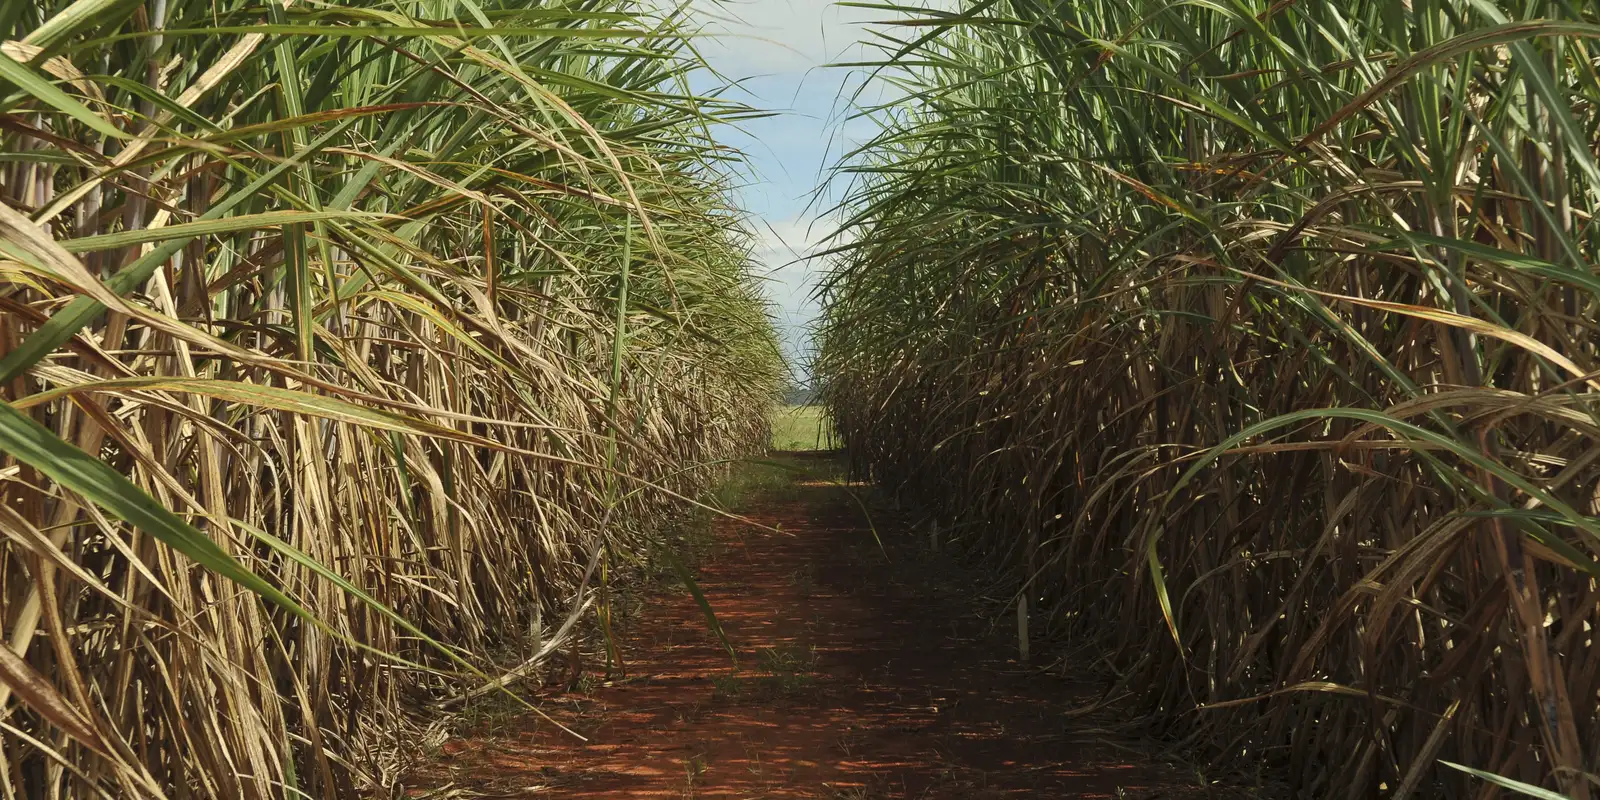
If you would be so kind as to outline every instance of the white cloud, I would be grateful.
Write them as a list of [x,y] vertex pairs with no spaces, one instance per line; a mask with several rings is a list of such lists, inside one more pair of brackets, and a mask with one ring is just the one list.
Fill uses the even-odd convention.
[[755,215],[751,221],[756,234],[752,256],[764,278],[763,287],[773,304],[779,335],[795,369],[801,372],[810,347],[810,330],[820,310],[813,296],[823,263],[812,256],[834,227],[829,221],[818,221],[806,205],[807,194],[825,177],[824,169],[848,142],[840,137],[845,86],[853,86],[847,69],[827,68],[826,64],[865,59],[866,23],[883,18],[885,12],[838,6],[831,0],[728,0],[722,3],[703,2],[696,9],[708,23],[697,47],[719,74],[740,83],[744,92],[733,95],[757,107],[777,111],[780,116],[752,122],[744,127],[750,136],[735,142],[749,157],[756,181],[741,192],[743,202]]
[[831,0],[732,0],[713,9],[708,4],[701,6],[702,13],[712,18],[706,29],[711,36],[701,50],[719,71],[734,79],[758,75],[804,72],[831,62],[858,59],[863,51],[858,42],[863,38],[865,24],[883,18],[884,12],[835,5]]
[[[812,256],[834,228],[829,220],[816,221],[816,208],[808,204],[817,183],[830,179],[826,171],[843,152],[869,138],[877,128],[871,121],[849,118],[846,105],[862,79],[862,71],[824,66],[831,63],[875,60],[883,54],[861,42],[872,38],[871,24],[895,16],[894,12],[841,6],[830,0],[689,0],[705,34],[695,45],[718,74],[741,85],[727,96],[757,108],[778,112],[777,116],[747,121],[737,130],[723,129],[721,139],[746,154],[754,181],[739,190],[739,203],[750,212],[757,237],[752,255],[766,278],[765,289],[774,304],[780,336],[798,372],[810,347],[810,329],[820,309],[812,296],[824,264]],[[649,0],[673,8],[678,0]],[[955,0],[924,0],[943,5]],[[712,88],[706,80],[697,88]]]
[[785,348],[799,368],[808,351],[810,330],[820,311],[814,294],[827,265],[821,253],[838,242],[830,239],[836,227],[832,221],[808,216],[798,216],[769,223],[759,223],[751,257],[762,266],[763,287],[773,304]]

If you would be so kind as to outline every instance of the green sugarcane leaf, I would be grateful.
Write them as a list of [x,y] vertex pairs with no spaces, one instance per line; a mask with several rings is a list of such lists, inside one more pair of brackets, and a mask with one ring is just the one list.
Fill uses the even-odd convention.
[[1546,789],[1528,784],[1506,777],[1441,759],[1439,763],[1477,777],[1492,784],[1541,800],[1571,800],[1568,796]]
[[46,105],[64,113],[105,136],[116,139],[132,138],[118,129],[104,118],[56,87],[27,66],[0,51],[0,80],[9,82]]
[[297,616],[315,623],[316,619],[303,607],[236,560],[205,534],[176,515],[115,470],[66,442],[9,403],[0,403],[0,449],[99,506],[114,516],[157,538],[208,570],[282,607]]
[[77,238],[58,242],[69,253],[80,253],[121,248],[139,244],[180,239],[187,242],[199,237],[253,230],[274,228],[286,225],[338,219],[356,219],[371,220],[382,219],[385,215],[348,211],[275,211],[256,214],[239,215],[154,228],[148,228]]

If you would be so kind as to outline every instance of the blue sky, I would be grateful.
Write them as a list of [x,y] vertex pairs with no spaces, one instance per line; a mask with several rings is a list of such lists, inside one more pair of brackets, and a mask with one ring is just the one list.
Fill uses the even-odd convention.
[[803,356],[808,344],[806,331],[818,311],[810,297],[819,263],[792,263],[810,253],[833,230],[830,221],[816,218],[832,203],[812,200],[812,193],[841,152],[872,134],[872,123],[861,120],[846,124],[846,90],[853,91],[862,79],[859,71],[822,67],[831,62],[861,60],[867,22],[884,19],[885,12],[839,7],[830,0],[695,0],[710,35],[697,45],[716,71],[740,84],[730,98],[776,114],[742,124],[743,131],[723,130],[723,141],[747,154],[750,172],[739,192],[740,205],[750,213],[758,238],[755,256],[762,265],[780,330],[792,362]]

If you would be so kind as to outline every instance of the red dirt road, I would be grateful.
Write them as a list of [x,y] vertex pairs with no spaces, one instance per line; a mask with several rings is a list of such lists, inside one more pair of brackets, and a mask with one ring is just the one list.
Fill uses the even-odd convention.
[[436,788],[413,796],[516,798],[960,798],[1206,798],[1193,776],[1150,757],[1137,743],[1095,727],[1096,717],[1066,719],[1061,711],[1094,702],[1094,691],[1017,665],[1013,643],[971,604],[972,579],[927,549],[923,538],[875,518],[888,555],[880,549],[858,506],[836,485],[801,482],[790,496],[763,501],[750,517],[793,534],[782,536],[717,522],[718,552],[701,565],[698,581],[740,657],[737,673],[688,592],[652,594],[623,626],[626,678],[593,681],[583,693],[542,693],[535,701],[543,711],[589,739],[583,743],[530,713],[448,742],[416,782]]

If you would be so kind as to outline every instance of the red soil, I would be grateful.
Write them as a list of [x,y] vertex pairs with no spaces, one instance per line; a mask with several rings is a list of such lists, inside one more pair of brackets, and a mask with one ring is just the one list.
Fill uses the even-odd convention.
[[842,489],[824,483],[801,485],[793,498],[767,502],[750,517],[793,534],[781,536],[722,521],[715,528],[721,549],[700,568],[699,584],[740,657],[737,673],[694,600],[683,590],[653,595],[622,628],[627,677],[598,683],[585,694],[546,692],[534,700],[544,712],[588,739],[582,742],[531,713],[449,742],[415,782],[436,788],[412,796],[611,798],[1198,798],[1208,796],[1192,775],[1156,759],[1136,742],[1096,726],[1096,716],[1069,718],[1061,712],[1095,702],[1095,690],[1017,664],[1014,640],[971,604],[972,579],[928,551],[923,538],[875,517],[888,556],[879,548],[858,507]]

